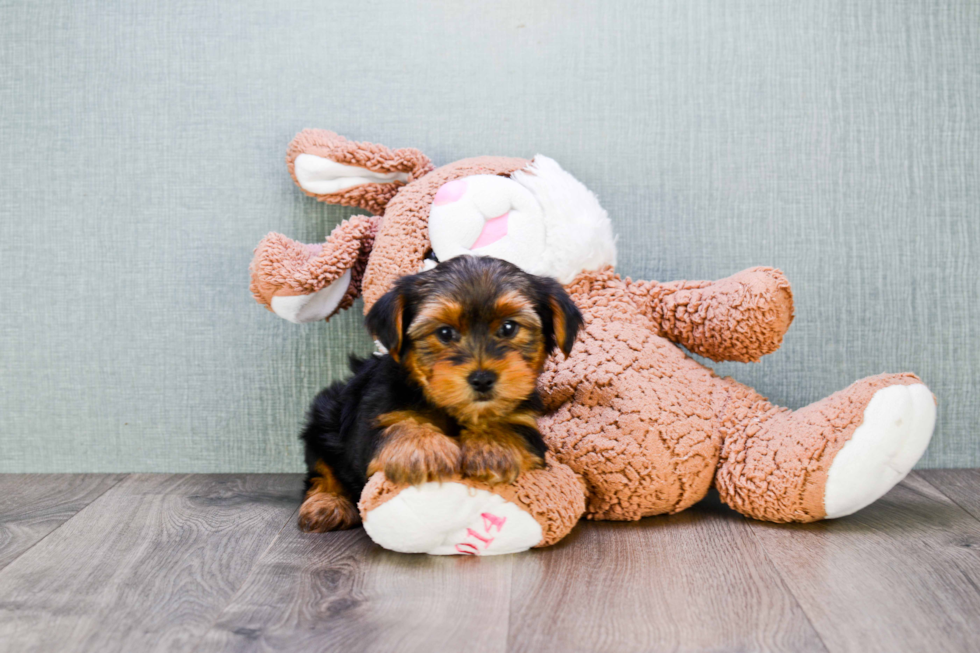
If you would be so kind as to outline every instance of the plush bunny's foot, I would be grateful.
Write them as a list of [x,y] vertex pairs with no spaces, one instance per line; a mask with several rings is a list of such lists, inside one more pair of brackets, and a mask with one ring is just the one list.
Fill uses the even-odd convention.
[[393,551],[439,555],[495,555],[519,552],[534,547],[551,545],[564,537],[581,517],[585,508],[585,496],[582,481],[570,468],[555,461],[548,455],[545,468],[523,473],[510,485],[492,485],[458,477],[450,481],[426,483],[408,486],[391,483],[380,472],[371,477],[361,496],[359,507],[366,532],[378,544]]
[[[352,275],[350,267],[329,269],[329,260],[321,260],[324,246],[299,243],[279,234],[269,234],[256,249],[252,265],[252,280],[251,289],[255,298],[281,317],[291,322],[302,323],[322,320],[337,310],[349,291]],[[355,258],[343,262],[353,266]]]
[[436,555],[491,555],[512,553],[527,550],[542,541],[542,527],[529,513],[498,495],[455,482],[430,483],[405,488],[395,497],[369,512],[364,523],[365,529],[374,541],[387,549],[409,553],[426,553]]
[[251,290],[256,300],[284,319],[296,323],[304,323],[326,319],[339,310],[350,306],[359,293],[360,282],[380,219],[372,216],[355,216],[335,227],[324,244],[303,244],[276,233],[268,234],[256,248],[251,266]]
[[279,316],[288,321],[299,324],[322,320],[335,313],[348,291],[351,278],[351,270],[346,270],[337,281],[320,290],[307,295],[276,295],[272,296],[269,303],[271,310]]
[[923,454],[931,438],[936,416],[936,406],[932,395],[924,384],[890,386],[876,392],[864,411],[862,423],[835,457],[828,473],[825,495],[826,518],[835,518],[849,515],[877,500],[904,478]]
[[756,519],[777,522],[806,522],[848,515],[872,503],[905,477],[922,455],[932,435],[936,411],[934,397],[914,374],[884,374],[859,380],[847,388],[795,412],[773,405],[755,392],[728,379],[720,382],[728,386],[729,409],[722,427],[728,431],[714,482],[723,500],[739,512]]

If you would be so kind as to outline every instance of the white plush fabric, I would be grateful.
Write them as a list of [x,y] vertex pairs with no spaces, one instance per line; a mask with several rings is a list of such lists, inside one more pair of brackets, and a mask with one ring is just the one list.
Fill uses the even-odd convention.
[[309,192],[320,195],[336,193],[355,186],[373,183],[408,182],[409,174],[402,172],[388,173],[380,173],[363,168],[339,163],[329,159],[308,154],[299,154],[294,161],[295,176],[300,186]]
[[276,296],[272,298],[271,306],[274,312],[279,316],[293,323],[304,323],[322,320],[333,313],[338,307],[349,287],[351,279],[351,271],[347,270],[335,281],[317,292],[307,295],[287,296]]
[[[428,224],[430,241],[438,260],[444,260],[464,254],[496,257],[510,262],[530,273],[553,277],[562,283],[569,283],[582,271],[616,263],[616,248],[610,220],[593,193],[550,158],[538,155],[525,170],[516,172],[509,178],[490,175],[476,175],[449,183],[465,182],[466,190],[458,199],[444,203],[437,201],[432,205]],[[484,246],[476,247],[490,221],[502,219],[506,215],[506,235]]]
[[616,265],[616,247],[611,222],[595,195],[551,158],[539,154],[535,156],[528,168],[514,173],[512,179],[529,189],[542,207],[545,225],[546,240],[540,274],[546,274],[565,284],[570,283],[582,270],[593,270],[605,265]]
[[936,406],[930,390],[923,384],[889,386],[877,391],[865,409],[862,424],[856,429],[851,438],[837,454],[829,471],[825,493],[825,509],[827,518],[836,518],[851,514],[877,500],[904,478],[923,454],[931,438],[936,416]]
[[367,513],[364,520],[364,528],[373,541],[389,550],[408,553],[425,553],[435,555],[497,555],[524,551],[541,542],[543,536],[541,526],[532,516],[517,505],[507,501],[498,495],[453,482],[431,482],[409,488]]
[[[540,205],[526,188],[508,178],[494,175],[475,175],[449,183],[465,185],[465,192],[457,199],[448,203],[435,202],[430,211],[428,227],[433,250],[440,261],[463,255],[490,256],[506,260],[532,273],[543,273],[543,269],[539,270],[545,247],[545,221]],[[501,219],[506,213],[507,234],[487,246],[474,248],[489,220]]]

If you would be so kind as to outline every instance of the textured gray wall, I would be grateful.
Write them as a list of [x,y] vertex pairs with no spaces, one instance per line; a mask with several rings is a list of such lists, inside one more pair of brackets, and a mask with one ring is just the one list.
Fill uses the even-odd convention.
[[296,435],[306,403],[317,389],[339,374],[348,349],[368,350],[356,310],[330,323],[294,327],[256,306],[248,293],[247,268],[254,245],[271,229],[308,241],[320,240],[350,211],[317,203],[295,189],[283,165],[285,145],[303,126],[329,128],[354,138],[423,149],[437,164],[477,154],[551,155],[598,193],[620,236],[620,270],[636,279],[718,278],[759,263],[782,267],[795,287],[798,315],[782,349],[759,364],[716,366],[784,404],[803,406],[869,373],[916,370],[940,398],[940,422],[923,466],[979,466],[980,261],[980,4],[972,0],[849,2],[574,2],[412,3],[404,1],[312,3],[287,11],[264,0],[117,2],[0,2],[0,471],[275,471],[300,469]]

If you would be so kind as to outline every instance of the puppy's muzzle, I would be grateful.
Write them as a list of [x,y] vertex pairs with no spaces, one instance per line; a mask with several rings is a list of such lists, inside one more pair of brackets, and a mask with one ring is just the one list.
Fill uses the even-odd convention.
[[480,369],[472,372],[468,375],[467,380],[472,389],[480,396],[486,395],[492,391],[497,380],[497,375],[494,371]]

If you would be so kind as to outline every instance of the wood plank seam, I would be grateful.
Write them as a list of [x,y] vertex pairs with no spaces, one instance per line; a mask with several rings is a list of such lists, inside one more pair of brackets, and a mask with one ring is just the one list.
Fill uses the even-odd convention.
[[68,518],[22,551],[13,558],[0,567],[0,574],[8,567],[25,554],[59,530],[89,508],[106,494],[115,488],[121,483],[129,478],[132,474],[122,474],[116,481],[112,483],[101,492]]
[[975,520],[980,522],[980,518],[973,514],[970,506],[963,505],[963,504],[956,500],[956,498],[949,493],[943,490],[941,486],[930,480],[928,476],[914,471],[911,473],[932,487],[938,492],[947,498],[957,506],[965,513]]

